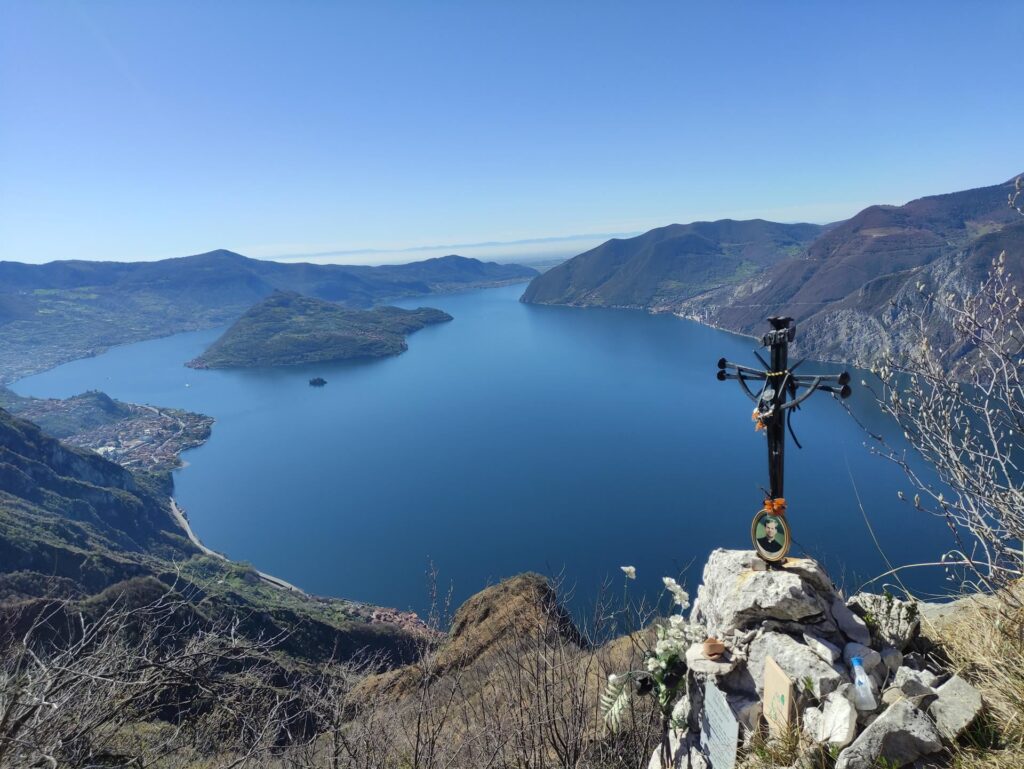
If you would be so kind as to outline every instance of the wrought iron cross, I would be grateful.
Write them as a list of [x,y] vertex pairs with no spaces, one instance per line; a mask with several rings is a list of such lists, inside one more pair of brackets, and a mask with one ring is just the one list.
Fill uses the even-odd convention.
[[[767,319],[773,328],[762,337],[762,345],[770,349],[770,363],[755,351],[755,355],[765,368],[760,370],[733,363],[723,358],[719,360],[717,378],[721,381],[732,379],[738,380],[744,392],[755,405],[753,416],[757,429],[764,429],[767,439],[770,492],[763,513],[784,515],[784,465],[785,433],[787,426],[798,448],[800,444],[793,433],[790,421],[795,410],[817,390],[823,390],[845,398],[850,396],[849,375],[846,371],[836,375],[815,374],[799,375],[793,372],[807,359],[801,360],[790,368],[788,361],[788,344],[794,340],[796,329],[790,317],[772,317]],[[767,560],[780,560],[788,549],[789,539],[787,532],[785,549],[778,558],[767,558],[758,547],[759,554]],[[756,395],[749,385],[750,381],[762,383]],[[751,536],[758,525],[756,516]]]

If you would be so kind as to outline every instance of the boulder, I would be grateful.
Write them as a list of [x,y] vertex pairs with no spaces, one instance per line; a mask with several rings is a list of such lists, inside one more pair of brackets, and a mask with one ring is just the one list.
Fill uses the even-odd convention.
[[700,749],[698,736],[690,732],[681,732],[672,728],[669,733],[669,762],[665,764],[662,746],[660,744],[654,749],[648,764],[648,769],[710,769],[709,764]]
[[883,703],[890,705],[902,699],[907,699],[920,709],[926,709],[937,697],[935,690],[923,684],[918,678],[906,677],[900,684],[889,687],[882,695]]
[[687,758],[689,754],[689,745],[687,740],[681,739],[680,734],[677,730],[673,729],[669,731],[669,750],[670,754],[668,762],[665,761],[663,747],[659,744],[654,750],[648,764],[648,769],[687,769]]
[[849,640],[866,645],[871,645],[871,634],[863,619],[855,614],[837,595],[831,597],[830,613],[841,631]]
[[808,646],[785,634],[767,632],[754,639],[749,648],[746,672],[753,687],[760,697],[763,691],[765,658],[771,656],[792,681],[799,697],[809,687],[814,697],[820,699],[832,692],[848,680],[842,668],[826,662]]
[[816,636],[807,633],[803,633],[803,642],[824,661],[829,664],[836,662],[841,657],[841,652],[840,648],[826,640]]
[[754,732],[759,728],[763,710],[763,705],[759,699],[745,696],[746,695],[726,692],[726,700],[740,725],[742,734],[749,734]]
[[878,646],[892,646],[901,651],[917,636],[920,630],[920,615],[917,603],[900,600],[889,594],[883,595],[868,593],[859,593],[847,600],[847,605],[853,612],[866,621]]
[[909,679],[914,679],[925,686],[933,689],[938,686],[938,677],[933,673],[925,669],[918,670],[903,666],[898,669],[894,677],[893,686],[901,686]]
[[954,675],[935,690],[938,697],[928,708],[928,712],[934,720],[940,734],[949,741],[955,741],[981,712],[983,705],[982,697],[978,691],[960,676]]
[[830,745],[839,748],[844,748],[851,743],[856,735],[857,721],[857,712],[852,702],[837,691],[829,695],[825,700],[818,723],[818,731],[814,738],[817,742]]
[[826,594],[834,593],[836,589],[831,579],[820,565],[811,558],[787,558],[781,565],[782,571],[798,575],[805,582],[812,586],[816,591]]
[[934,723],[907,700],[901,700],[890,707],[870,724],[851,745],[840,752],[834,769],[874,769],[882,759],[893,769],[904,766],[924,756],[941,750],[942,744],[940,735]]
[[903,663],[903,655],[900,651],[893,647],[886,647],[881,650],[881,659],[887,671],[892,674],[896,673]]
[[807,707],[803,712],[800,718],[800,725],[805,736],[809,739],[816,742],[820,742],[819,737],[821,726],[822,711],[814,707]]
[[850,642],[843,647],[843,661],[848,667],[852,667],[852,660],[856,657],[860,657],[864,668],[866,672],[871,673],[883,662],[880,653],[862,644],[854,642]]
[[751,551],[740,551],[717,549],[711,553],[703,573],[703,583],[698,589],[692,615],[705,626],[708,634],[723,639],[735,631],[755,626],[765,620],[808,622],[824,619],[826,606],[821,599],[817,576],[804,579],[805,574],[816,574],[812,569],[784,570],[751,571],[750,564],[757,556]]

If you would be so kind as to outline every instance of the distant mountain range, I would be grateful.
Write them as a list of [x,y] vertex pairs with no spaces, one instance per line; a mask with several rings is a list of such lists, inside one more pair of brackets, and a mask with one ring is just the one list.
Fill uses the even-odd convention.
[[1024,220],[1006,204],[1013,181],[987,187],[922,198],[901,206],[873,205],[848,220],[825,226],[725,220],[664,227],[627,240],[611,240],[533,279],[521,300],[529,303],[639,308],[657,312],[672,312],[732,331],[757,336],[764,330],[766,316],[780,314],[796,317],[800,328],[796,343],[801,355],[868,365],[887,347],[899,357],[914,338],[912,309],[924,313],[931,333],[940,340],[949,336],[948,323],[921,300],[917,285],[923,282],[933,290],[962,290],[978,285],[995,256],[1006,249],[1010,272],[1024,279]]
[[385,306],[367,310],[344,308],[334,303],[286,291],[277,291],[249,309],[199,357],[187,364],[195,368],[216,368],[276,366],[390,356],[406,351],[405,336],[428,325],[453,320],[449,314],[430,308],[408,310]]
[[38,265],[0,261],[0,334],[5,342],[0,347],[0,384],[78,357],[92,356],[114,345],[231,323],[251,306],[278,290],[286,290],[353,307],[367,307],[400,297],[428,295],[526,281],[538,273],[529,267],[491,263],[453,255],[402,265],[360,266],[283,263],[253,259],[223,249],[195,256],[151,262],[117,263],[113,262],[61,261]]

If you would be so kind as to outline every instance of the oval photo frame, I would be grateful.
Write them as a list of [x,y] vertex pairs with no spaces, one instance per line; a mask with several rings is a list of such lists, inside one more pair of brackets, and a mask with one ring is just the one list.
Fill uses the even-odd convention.
[[791,545],[791,533],[785,517],[762,509],[754,517],[751,527],[751,539],[755,550],[762,559],[769,562],[777,562],[783,560],[787,555]]

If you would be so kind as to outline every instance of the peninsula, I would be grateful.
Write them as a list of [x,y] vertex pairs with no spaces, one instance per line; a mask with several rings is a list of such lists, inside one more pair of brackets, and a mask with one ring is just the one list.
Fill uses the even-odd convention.
[[185,364],[193,368],[238,368],[279,366],[391,356],[406,351],[405,336],[428,325],[453,320],[447,313],[431,308],[408,310],[387,306],[366,310],[348,309],[331,302],[288,291],[278,291],[248,310],[201,355]]

